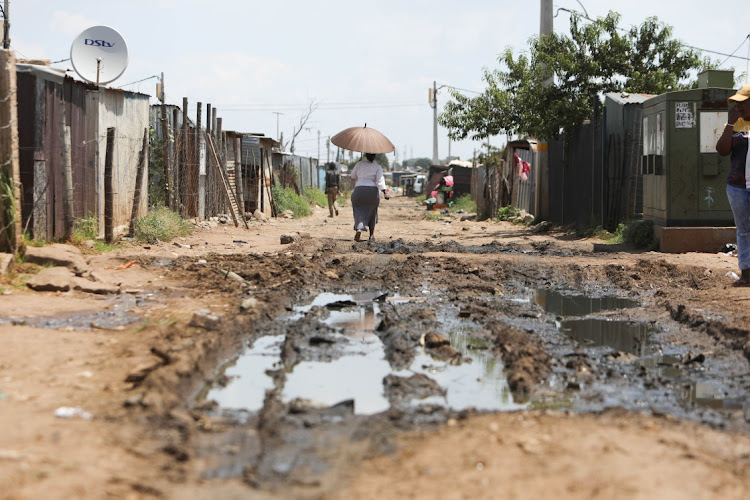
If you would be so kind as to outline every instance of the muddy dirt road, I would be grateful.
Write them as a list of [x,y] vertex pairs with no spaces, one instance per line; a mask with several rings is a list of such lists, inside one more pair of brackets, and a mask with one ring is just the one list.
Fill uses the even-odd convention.
[[[249,230],[202,223],[192,236],[168,243],[126,246],[106,255],[84,255],[98,279],[123,292],[105,297],[79,292],[35,292],[4,282],[0,310],[0,499],[75,498],[222,498],[750,498],[750,289],[732,289],[727,272],[736,271],[736,258],[722,254],[594,253],[594,242],[563,232],[536,234],[528,228],[500,222],[463,220],[469,214],[452,214],[433,221],[410,199],[396,196],[383,204],[375,242],[354,243],[349,206],[334,220],[321,208],[307,219],[254,222]],[[292,244],[280,244],[282,235],[291,236]]]

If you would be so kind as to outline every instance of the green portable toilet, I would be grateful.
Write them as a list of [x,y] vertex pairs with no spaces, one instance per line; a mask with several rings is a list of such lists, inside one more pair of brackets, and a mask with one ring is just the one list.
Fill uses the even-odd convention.
[[735,240],[733,216],[725,193],[726,179],[730,168],[729,157],[720,157],[714,147],[727,122],[728,110],[727,98],[735,93],[732,71],[709,70],[699,74],[699,89],[666,93],[647,100],[643,103],[643,156],[642,161],[643,183],[643,218],[654,222],[655,232],[660,241],[661,250],[670,252],[691,251],[717,251],[726,243]]

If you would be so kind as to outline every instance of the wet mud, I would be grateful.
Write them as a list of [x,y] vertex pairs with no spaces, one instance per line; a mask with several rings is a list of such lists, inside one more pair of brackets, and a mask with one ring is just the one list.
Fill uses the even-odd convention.
[[203,264],[183,257],[170,263],[142,261],[144,267],[157,266],[188,295],[222,294],[231,308],[213,330],[173,324],[161,345],[153,346],[155,365],[131,381],[133,394],[126,405],[149,421],[173,461],[168,474],[176,480],[193,472],[210,481],[241,477],[251,488],[286,492],[297,497],[318,497],[334,486],[342,470],[368,457],[393,451],[395,437],[403,430],[428,430],[475,413],[549,408],[574,412],[601,412],[614,408],[693,421],[735,432],[750,434],[748,329],[731,316],[704,312],[685,300],[685,292],[722,288],[722,280],[703,269],[671,265],[657,259],[642,259],[632,266],[599,263],[596,256],[547,244],[463,246],[456,242],[415,245],[403,240],[361,244],[329,240],[308,240],[293,244],[288,252],[275,255],[207,255]]

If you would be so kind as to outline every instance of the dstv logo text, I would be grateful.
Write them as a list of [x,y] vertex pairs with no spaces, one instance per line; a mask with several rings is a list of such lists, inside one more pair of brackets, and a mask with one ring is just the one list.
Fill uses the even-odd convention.
[[114,43],[107,42],[106,40],[97,40],[86,38],[84,39],[85,45],[90,46],[103,47],[110,48],[114,46]]

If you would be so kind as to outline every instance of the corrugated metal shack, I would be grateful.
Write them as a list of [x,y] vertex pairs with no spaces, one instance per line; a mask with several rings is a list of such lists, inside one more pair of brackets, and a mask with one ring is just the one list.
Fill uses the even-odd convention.
[[[130,222],[138,161],[144,131],[148,126],[148,95],[95,86],[71,79],[63,71],[40,65],[17,64],[18,83],[19,135],[21,181],[23,186],[22,217],[24,226],[35,239],[56,239],[64,236],[62,173],[62,130],[61,119],[64,108],[65,124],[71,128],[73,191],[73,218],[98,217],[100,236],[104,231],[104,168],[107,127],[116,127],[112,170],[115,188],[113,195],[113,227],[127,227]],[[139,216],[145,213],[147,204],[144,196],[139,207]]]
[[[537,145],[537,141],[533,139],[524,139],[509,142],[505,151],[506,156],[503,168],[503,188],[509,187],[511,191],[504,193],[510,205],[534,215],[538,215],[538,195],[537,186],[540,172]],[[530,169],[524,176],[523,172],[524,164]],[[520,165],[516,157],[520,160]]]
[[643,145],[642,125],[643,121],[643,103],[654,95],[638,94],[606,93],[605,98],[605,132],[606,136],[605,157],[606,182],[603,188],[607,202],[604,227],[615,227],[619,222],[632,219],[643,211],[643,186],[641,168]]
[[[228,213],[227,196],[219,167],[222,171],[246,218],[257,209],[269,216],[276,216],[276,210],[271,187],[278,180],[283,186],[299,188],[299,174],[292,179],[294,185],[288,185],[284,176],[284,165],[295,167],[295,172],[301,165],[303,173],[308,172],[311,159],[276,152],[280,142],[261,134],[222,130],[222,119],[216,116],[216,108],[206,107],[205,129],[189,119],[180,107],[166,104],[167,128],[169,132],[169,154],[171,167],[171,204],[184,217],[210,217]],[[151,121],[153,133],[151,155],[154,166],[151,178],[152,203],[164,203],[163,184],[164,175],[161,105],[151,106]],[[195,122],[201,119],[199,113]],[[204,194],[201,200],[201,188]],[[305,182],[310,182],[306,175]]]
[[242,170],[244,207],[245,211],[251,213],[257,209],[267,215],[276,215],[272,199],[273,157],[282,155],[275,152],[275,148],[279,147],[280,143],[271,138],[256,134],[242,136],[241,142],[241,158],[240,162]]

